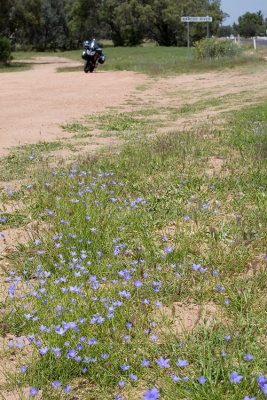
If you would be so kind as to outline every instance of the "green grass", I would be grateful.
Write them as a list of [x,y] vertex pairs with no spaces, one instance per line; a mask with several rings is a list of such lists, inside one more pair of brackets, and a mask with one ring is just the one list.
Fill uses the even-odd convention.
[[82,138],[92,136],[87,133],[91,128],[87,126],[85,126],[79,123],[74,123],[70,124],[66,124],[61,126],[62,129],[67,132],[75,133],[77,134],[72,137],[76,138]]
[[[263,400],[263,393],[256,379],[264,373],[265,363],[263,349],[265,318],[263,313],[266,276],[264,269],[264,245],[266,237],[264,228],[266,171],[266,145],[267,101],[262,104],[225,115],[226,122],[219,126],[172,132],[161,136],[149,137],[151,126],[140,122],[141,118],[125,113],[113,114],[109,120],[105,114],[96,115],[90,122],[109,132],[135,128],[124,145],[93,157],[81,157],[68,168],[42,171],[30,191],[24,194],[31,218],[42,220],[52,227],[44,234],[39,234],[40,241],[32,241],[13,257],[15,276],[9,274],[11,287],[16,281],[15,275],[21,276],[26,288],[24,297],[7,298],[1,305],[5,331],[20,335],[33,335],[43,343],[32,342],[33,360],[28,362],[27,373],[16,372],[22,386],[33,386],[43,390],[42,399],[63,399],[62,388],[54,389],[51,385],[56,379],[64,385],[73,385],[72,390],[66,399],[81,395],[83,399],[112,400],[117,393],[126,400],[141,400],[145,392],[155,386],[159,389],[162,399],[239,400],[247,396]],[[209,306],[213,310],[204,323],[196,322],[193,332],[186,330],[186,323],[192,316],[193,304],[203,311]],[[98,358],[88,363],[67,355],[72,348],[77,356]],[[231,382],[229,375],[235,371],[244,377],[239,384]],[[162,369],[156,362],[161,357],[169,359],[170,367]],[[187,310],[183,329],[177,330],[178,319]],[[220,161],[221,170],[210,174],[215,159]],[[62,334],[56,333],[67,322],[76,322]],[[178,358],[189,362],[183,370],[177,365]],[[140,363],[145,358],[151,362],[147,368]],[[198,382],[200,375],[208,379],[203,385]],[[49,348],[46,354],[40,355],[39,348]],[[254,356],[250,362],[244,357],[247,353]],[[180,382],[173,382],[173,374],[180,378]],[[122,388],[117,383],[123,379],[126,385]],[[138,376],[138,380],[130,379],[130,373]],[[121,369],[124,363],[130,366],[129,370]],[[18,352],[16,345],[9,351]],[[85,381],[85,391],[79,381]],[[91,338],[99,342],[93,346]]]
[[[243,54],[237,57],[213,60],[200,60],[196,59],[195,49],[191,47],[191,60],[189,64],[187,61],[187,47],[168,47],[150,46],[128,47],[104,47],[103,51],[107,58],[105,64],[99,66],[99,70],[126,70],[153,75],[167,75],[193,72],[203,72],[211,70],[219,70],[239,68],[244,69],[257,64],[257,68],[264,65],[265,61],[260,53],[250,54]],[[37,56],[54,56],[65,57],[81,61],[81,50],[75,50],[73,51],[36,53],[32,52],[16,52],[13,54],[14,60],[31,59]],[[59,72],[77,71],[82,70],[82,62],[81,67],[73,68],[60,68]]]
[[44,154],[57,150],[61,149],[65,146],[60,142],[41,142],[31,145],[25,145],[16,147],[10,151],[9,155],[4,157],[0,157],[0,180],[4,181],[8,181],[18,179],[22,179],[36,172],[38,173],[40,166],[39,164],[44,162]]
[[85,118],[87,122],[99,129],[108,131],[113,132],[127,132],[139,130],[139,133],[145,131],[150,128],[155,124],[153,120],[148,117],[154,112],[150,107],[149,109],[139,110],[132,112],[110,112],[103,114],[97,114],[86,116]]
[[19,72],[29,70],[32,68],[33,64],[28,63],[18,62],[15,61],[8,65],[6,65],[0,64],[0,73],[3,72]]

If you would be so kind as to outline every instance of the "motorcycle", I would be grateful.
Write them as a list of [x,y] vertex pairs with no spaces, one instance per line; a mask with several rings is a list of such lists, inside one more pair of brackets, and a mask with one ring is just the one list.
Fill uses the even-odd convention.
[[86,73],[90,72],[91,74],[98,65],[98,63],[102,64],[104,63],[106,58],[104,54],[102,52],[102,48],[98,46],[98,45],[95,39],[91,40],[93,41],[86,41],[84,44],[85,49],[82,54],[82,58],[85,60],[84,65],[84,72]]

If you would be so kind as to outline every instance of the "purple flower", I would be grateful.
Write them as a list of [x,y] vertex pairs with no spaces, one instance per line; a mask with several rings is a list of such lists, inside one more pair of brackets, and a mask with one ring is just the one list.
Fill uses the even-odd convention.
[[253,397],[249,398],[249,396],[244,396],[246,397],[242,400],[254,400],[257,398]]
[[144,358],[145,359],[141,360],[141,364],[146,367],[147,366],[151,365],[150,364],[150,361],[149,361]]
[[177,362],[177,364],[180,368],[184,368],[185,366],[189,365],[187,361],[188,360],[182,360],[179,358]]
[[134,373],[130,373],[130,379],[133,380],[138,380],[138,376],[133,374]]
[[229,374],[231,381],[235,383],[239,383],[243,378],[243,376],[239,376],[237,372],[235,371],[231,374]]
[[267,380],[265,378],[263,374],[262,376],[258,376],[257,378],[257,382],[261,385],[264,385],[265,384]]
[[173,252],[173,248],[170,246],[166,246],[165,249],[166,253],[169,253]]
[[134,281],[134,285],[137,287],[141,287],[143,284],[144,283],[139,280],[136,281]]
[[56,382],[52,382],[52,386],[56,388],[61,386],[61,383],[56,380],[54,381]]
[[43,355],[47,353],[49,349],[50,348],[46,346],[40,349],[39,350],[40,354]]
[[249,354],[245,354],[246,361],[251,361],[254,357],[248,353]]
[[232,338],[231,337],[230,335],[228,336],[224,336],[224,339],[228,341]]
[[146,391],[144,397],[143,395],[143,400],[155,400],[159,398],[160,396],[161,398],[161,396],[158,391],[156,387],[154,387],[150,390],[148,390]]
[[21,365],[20,371],[22,372],[26,372],[27,368],[28,367],[22,366]]
[[31,387],[30,390],[29,394],[32,396],[34,396],[38,393],[38,389],[34,387]]
[[175,375],[172,375],[172,378],[173,382],[179,382],[180,380],[180,378]]
[[206,382],[206,378],[205,380],[204,376],[202,376],[198,378],[198,381],[200,384],[204,384]]
[[159,360],[156,360],[156,361],[160,367],[165,368],[163,367],[168,368],[170,367],[169,363],[170,359],[165,359],[162,357],[161,356]]
[[129,366],[127,366],[125,362],[124,364],[120,366],[122,370],[126,371],[127,370],[131,367]]
[[71,388],[71,386],[65,386],[63,390],[63,392],[68,393],[70,392]]
[[124,387],[125,383],[124,379],[123,381],[119,381],[118,384],[120,387]]

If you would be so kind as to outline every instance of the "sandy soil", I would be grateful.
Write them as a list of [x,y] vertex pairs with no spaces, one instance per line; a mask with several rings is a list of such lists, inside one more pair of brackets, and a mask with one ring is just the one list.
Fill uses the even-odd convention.
[[126,96],[138,85],[143,84],[147,78],[143,75],[125,71],[104,71],[98,70],[91,74],[86,74],[81,71],[64,73],[55,73],[58,67],[68,67],[77,66],[77,62],[67,59],[56,57],[39,57],[34,60],[35,65],[33,70],[0,74],[0,155],[6,155],[8,147],[29,143],[36,143],[40,141],[53,141],[63,134],[59,125],[69,123],[91,113],[103,110],[108,106],[115,106],[121,104]]
[[[174,77],[162,78],[149,78],[143,75],[127,71],[101,71],[101,68],[92,74],[85,74],[81,71],[64,73],[56,73],[57,68],[81,65],[72,60],[56,57],[39,57],[34,60],[34,70],[0,74],[0,156],[8,154],[8,148],[29,143],[33,144],[42,141],[53,141],[66,136],[60,125],[76,122],[84,116],[105,110],[109,106],[120,106],[124,109],[130,109],[125,100],[132,100],[135,105],[159,107],[175,107],[196,102],[200,100],[217,99],[224,96],[227,103],[225,109],[237,108],[240,103],[252,104],[267,94],[267,69],[259,71],[250,71],[246,73],[237,71],[225,72],[218,71],[198,74],[182,74]],[[189,116],[190,122],[206,119],[222,110],[221,108],[217,110],[210,106],[199,115]],[[185,127],[188,118],[181,118],[174,123],[176,128]],[[94,150],[91,143],[85,150],[90,152]],[[135,90],[137,86],[143,86],[143,90]]]

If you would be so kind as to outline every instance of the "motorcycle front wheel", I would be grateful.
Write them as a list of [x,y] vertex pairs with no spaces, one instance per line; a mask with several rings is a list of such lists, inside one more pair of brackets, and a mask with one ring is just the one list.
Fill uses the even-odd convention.
[[84,63],[84,72],[87,73],[89,72],[91,65],[90,65],[88,60],[87,59]]

